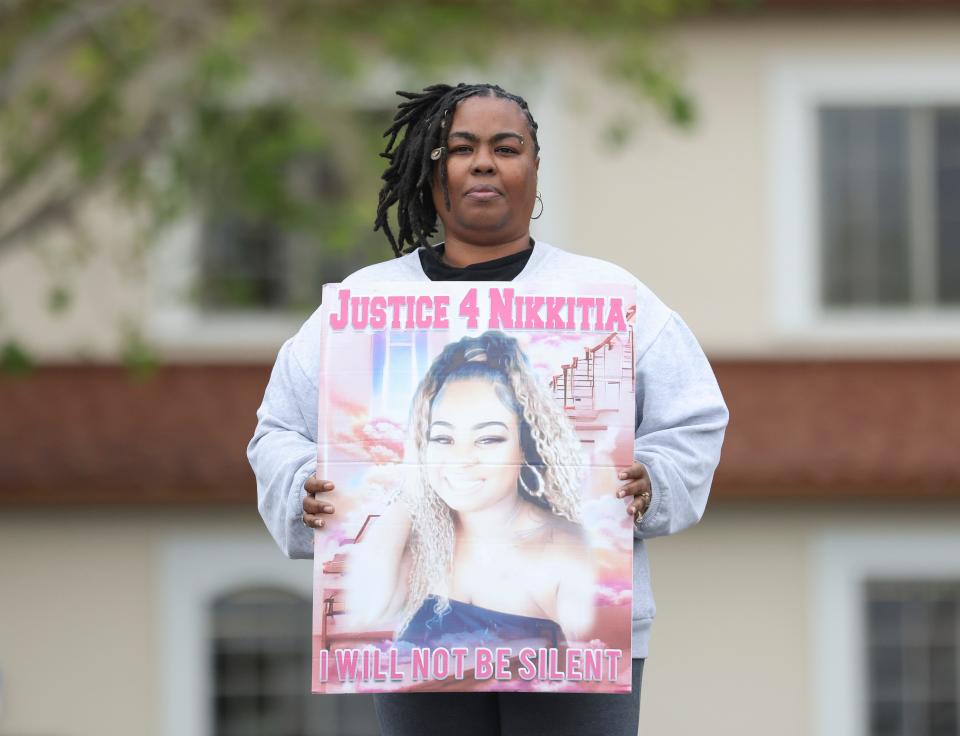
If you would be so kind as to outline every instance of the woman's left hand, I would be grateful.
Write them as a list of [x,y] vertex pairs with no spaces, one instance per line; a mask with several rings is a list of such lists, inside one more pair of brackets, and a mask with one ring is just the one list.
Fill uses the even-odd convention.
[[620,472],[618,476],[621,481],[627,481],[617,492],[617,498],[623,498],[632,497],[627,508],[627,513],[635,517],[635,522],[639,524],[644,513],[650,505],[652,490],[650,478],[645,466],[641,463],[636,463],[630,467]]

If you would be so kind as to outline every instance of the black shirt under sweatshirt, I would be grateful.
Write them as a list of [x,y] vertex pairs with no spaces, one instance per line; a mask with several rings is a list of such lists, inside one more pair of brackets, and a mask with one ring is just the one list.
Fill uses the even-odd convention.
[[499,258],[474,264],[461,268],[451,266],[443,262],[444,244],[419,249],[418,254],[424,272],[431,281],[512,281],[525,267],[533,251],[534,242],[531,237],[531,247],[520,252]]

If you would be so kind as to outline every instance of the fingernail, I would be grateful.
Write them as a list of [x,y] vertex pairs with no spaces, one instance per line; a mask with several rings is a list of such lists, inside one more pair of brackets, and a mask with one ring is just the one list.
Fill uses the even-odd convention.
[[621,480],[627,478],[627,474],[626,472],[622,472],[620,474],[619,472],[619,477]]
[[635,509],[633,506],[629,506],[627,510],[630,515],[634,515],[636,510]]
[[322,510],[326,513],[333,513],[334,509],[334,507],[330,505],[325,505]]
[[617,496],[618,498],[622,498],[625,496],[625,492],[621,490],[622,491],[618,491]]
[[324,522],[322,519],[318,519],[315,523],[316,527],[320,528],[324,526]]
[[334,488],[334,484],[329,482],[324,484],[324,489],[327,490],[331,490]]

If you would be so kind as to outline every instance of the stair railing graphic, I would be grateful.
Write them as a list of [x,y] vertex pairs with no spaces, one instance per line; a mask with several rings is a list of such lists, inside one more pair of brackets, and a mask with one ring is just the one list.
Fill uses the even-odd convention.
[[[331,635],[330,626],[336,616],[344,612],[341,602],[338,598],[343,589],[324,587],[323,608],[321,619],[320,644],[321,648],[330,650],[331,640],[359,640],[391,638],[393,631],[340,632]],[[343,574],[346,554],[338,551],[332,559],[323,562],[322,569],[324,574],[338,576]],[[365,519],[355,537],[343,542],[343,546],[356,544],[360,542],[373,520],[379,518],[380,514],[369,514]]]
[[[604,349],[609,350],[613,349],[613,341],[620,338],[619,333],[613,332],[608,335],[595,346],[584,348],[584,358],[574,356],[569,363],[562,364],[560,373],[552,376],[549,383],[550,390],[565,411],[595,408],[597,364],[601,360],[601,372],[605,375],[606,359]],[[635,345],[632,326],[636,313],[636,307],[632,306],[627,309],[626,320],[631,327],[627,335],[627,339],[620,368],[620,380],[633,390]]]

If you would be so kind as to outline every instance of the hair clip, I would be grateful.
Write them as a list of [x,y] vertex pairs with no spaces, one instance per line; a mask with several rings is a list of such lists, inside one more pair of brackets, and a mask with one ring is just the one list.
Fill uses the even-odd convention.
[[473,347],[475,348],[470,348],[465,351],[463,357],[466,362],[480,362],[487,361],[488,359],[487,351],[483,348],[479,347]]
[[430,158],[434,161],[439,160],[442,154],[443,148],[442,146],[436,148],[431,151]]

